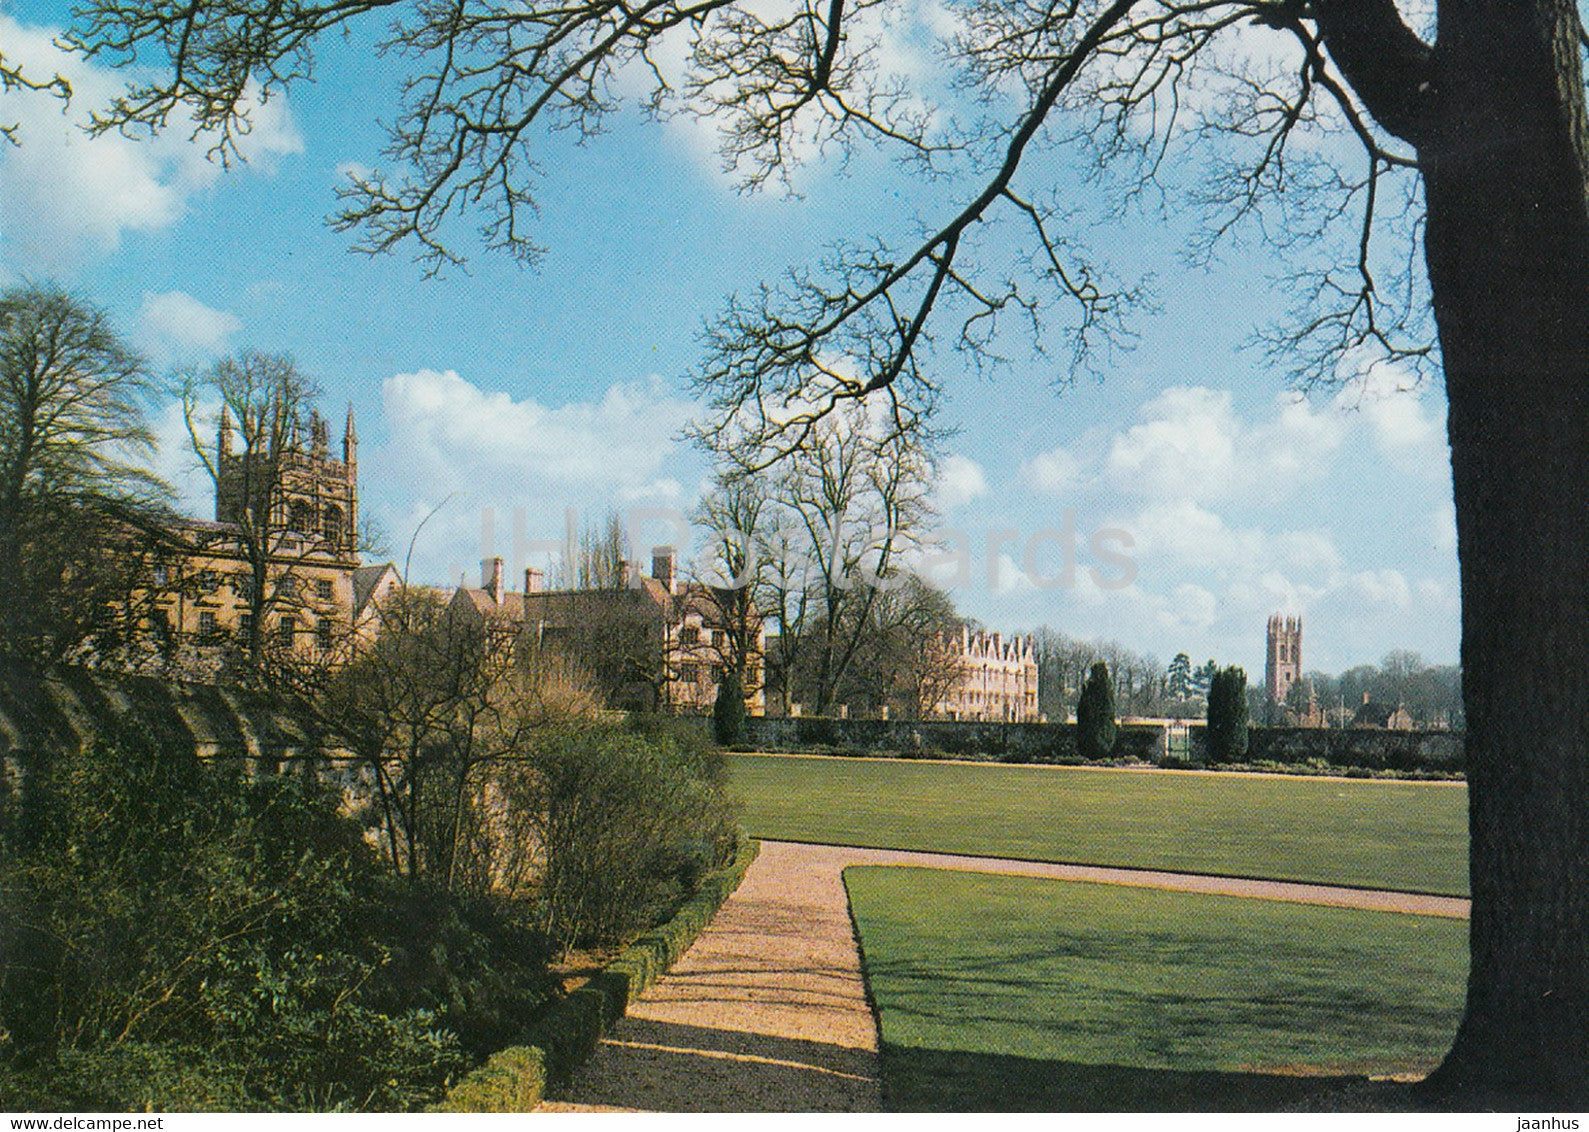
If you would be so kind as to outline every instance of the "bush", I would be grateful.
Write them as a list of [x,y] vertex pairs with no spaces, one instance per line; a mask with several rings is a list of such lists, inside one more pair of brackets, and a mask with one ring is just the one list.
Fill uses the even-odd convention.
[[1207,729],[1206,736],[1207,756],[1210,763],[1228,763],[1241,761],[1247,754],[1249,741],[1248,724],[1247,681],[1244,670],[1236,666],[1229,666],[1215,674],[1210,684],[1207,707]]
[[722,789],[722,756],[701,738],[684,747],[660,728],[649,738],[632,727],[625,730],[591,727],[550,735],[522,767],[505,774],[503,784],[512,820],[542,849],[537,900],[539,925],[552,945],[560,949],[616,943],[663,919],[694,890],[701,876],[730,858],[738,837],[733,812]]
[[[338,797],[310,777],[231,778],[202,767],[190,751],[173,750],[134,730],[80,754],[25,758],[26,772],[0,808],[0,1071],[61,1109],[407,1109],[436,1097],[467,1062],[452,1021],[478,1044],[502,1038],[505,1010],[537,1007],[547,994],[541,949],[485,909],[471,909],[395,883],[384,873],[355,824],[338,815]],[[504,953],[505,936],[524,948]]]
[[1092,667],[1081,691],[1077,709],[1077,746],[1082,758],[1095,761],[1109,758],[1113,750],[1117,734],[1114,694],[1111,678],[1106,664],[1098,661]]

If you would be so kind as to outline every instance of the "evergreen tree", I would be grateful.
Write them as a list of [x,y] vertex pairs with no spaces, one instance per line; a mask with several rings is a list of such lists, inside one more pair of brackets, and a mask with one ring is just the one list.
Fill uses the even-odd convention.
[[1237,762],[1247,754],[1249,721],[1247,697],[1247,680],[1244,670],[1237,666],[1229,666],[1215,674],[1209,688],[1207,711],[1207,758],[1210,763]]
[[1186,699],[1191,694],[1191,663],[1188,654],[1180,651],[1172,660],[1167,671],[1167,689],[1169,694],[1178,699]]
[[742,684],[736,671],[730,666],[725,668],[723,677],[719,685],[713,711],[714,738],[720,746],[732,746],[741,742],[745,716],[744,693]]
[[1108,667],[1101,660],[1093,665],[1083,686],[1077,706],[1077,737],[1078,749],[1083,757],[1090,760],[1099,760],[1109,758],[1114,746],[1117,732],[1114,691]]

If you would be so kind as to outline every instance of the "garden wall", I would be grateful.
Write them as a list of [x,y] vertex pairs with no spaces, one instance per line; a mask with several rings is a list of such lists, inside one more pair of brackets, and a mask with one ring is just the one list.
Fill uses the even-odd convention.
[[251,774],[279,773],[294,765],[313,765],[321,775],[339,779],[344,788],[359,789],[361,777],[357,759],[316,723],[316,714],[307,705],[289,696],[79,668],[62,668],[44,679],[22,667],[0,662],[0,769],[20,775],[19,754],[73,751],[130,720],[152,731],[166,742],[191,747],[202,759],[238,761]]
[[[828,750],[835,753],[899,755],[905,757],[945,757],[982,761],[1049,763],[1080,761],[1074,723],[1016,723],[965,721],[923,721],[802,717],[753,717],[745,719],[744,744],[760,750],[781,751]],[[1165,729],[1160,725],[1128,724],[1119,727],[1113,758],[1146,762],[1160,761],[1165,754]]]
[[[747,717],[741,744],[754,750],[958,759],[1020,763],[1061,763],[1081,761],[1074,724],[850,719],[823,717]],[[1460,772],[1464,765],[1463,735],[1454,732],[1254,727],[1250,730],[1247,762],[1400,771]],[[1188,728],[1184,753],[1162,724],[1129,723],[1120,726],[1112,758],[1125,761],[1206,763],[1205,725],[1195,723]]]
[[[1359,767],[1375,770],[1461,772],[1465,765],[1464,735],[1448,731],[1408,731],[1349,728],[1341,729],[1266,727],[1250,729],[1246,762],[1293,764],[1323,763],[1340,767]],[[1188,736],[1188,759],[1200,763],[1206,760],[1205,726],[1191,726]]]

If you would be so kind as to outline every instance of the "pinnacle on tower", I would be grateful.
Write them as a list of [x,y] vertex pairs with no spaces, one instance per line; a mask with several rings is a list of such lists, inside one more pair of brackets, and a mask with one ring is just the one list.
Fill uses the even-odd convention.
[[217,440],[217,451],[218,457],[223,459],[231,456],[232,446],[232,425],[227,405],[223,404],[219,424]]
[[351,400],[348,404],[343,446],[344,452],[344,462],[350,465],[356,462],[357,439],[355,430],[353,405]]

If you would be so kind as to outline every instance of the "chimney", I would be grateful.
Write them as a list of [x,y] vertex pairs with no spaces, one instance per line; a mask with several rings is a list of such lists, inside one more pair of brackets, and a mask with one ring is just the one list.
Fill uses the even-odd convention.
[[504,575],[503,571],[504,561],[500,556],[481,561],[482,588],[491,593],[497,605],[502,605],[504,600]]
[[524,594],[538,593],[543,592],[545,587],[544,572],[538,568],[527,567],[524,572]]
[[663,585],[671,593],[675,592],[676,570],[676,550],[671,546],[659,546],[652,549],[652,577]]

